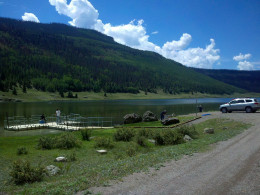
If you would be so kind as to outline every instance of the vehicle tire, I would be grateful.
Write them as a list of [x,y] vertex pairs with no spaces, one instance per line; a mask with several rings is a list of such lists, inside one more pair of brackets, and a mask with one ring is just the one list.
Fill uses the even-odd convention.
[[251,107],[246,107],[245,109],[246,113],[250,113],[254,111],[253,110]]
[[221,111],[223,113],[227,113],[227,111],[228,113],[227,108],[222,108]]

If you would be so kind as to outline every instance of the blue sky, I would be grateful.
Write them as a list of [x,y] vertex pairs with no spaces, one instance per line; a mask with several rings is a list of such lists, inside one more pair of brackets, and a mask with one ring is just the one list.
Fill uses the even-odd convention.
[[18,19],[29,20],[44,23],[59,22],[79,27],[95,29],[114,38],[118,42],[138,49],[154,51],[166,57],[182,63],[187,66],[205,68],[247,70],[260,70],[260,0],[254,0],[166,0],[162,1],[156,0],[109,0],[13,0],[0,0],[0,16]]

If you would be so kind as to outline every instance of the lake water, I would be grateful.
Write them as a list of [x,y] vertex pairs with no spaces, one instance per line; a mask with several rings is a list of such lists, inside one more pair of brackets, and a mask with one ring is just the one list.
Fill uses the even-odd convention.
[[[159,100],[117,100],[95,101],[70,101],[72,102],[62,101],[39,102],[25,103],[0,103],[0,130],[3,130],[4,123],[4,119],[6,115],[11,116],[22,116],[29,117],[32,115],[40,115],[44,113],[46,117],[49,116],[54,115],[57,108],[59,108],[63,114],[76,113],[86,117],[113,117],[113,124],[122,124],[123,120],[123,116],[129,113],[136,113],[142,115],[145,111],[149,110],[153,112],[159,116],[163,110],[167,110],[167,114],[175,113],[177,115],[192,113],[196,113],[196,99],[161,99]],[[197,104],[203,106],[203,111],[213,111],[218,110],[220,104],[225,103],[231,100],[233,98],[202,98],[197,100]]]

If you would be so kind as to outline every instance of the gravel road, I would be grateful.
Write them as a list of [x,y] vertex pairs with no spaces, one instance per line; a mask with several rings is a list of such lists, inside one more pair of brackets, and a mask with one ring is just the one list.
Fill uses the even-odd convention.
[[90,191],[103,194],[135,194],[139,195],[146,194],[201,194],[199,195],[206,194],[253,194],[260,195],[260,112],[247,114],[242,112],[238,113],[224,114],[217,112],[213,112],[212,115],[204,117],[194,122],[197,123],[207,119],[219,117],[222,118],[228,118],[244,122],[254,124],[251,128],[236,136],[226,141],[220,142],[214,145],[213,149],[204,153],[197,153],[192,156],[184,156],[181,160],[165,163],[161,169],[156,171],[152,169],[147,173],[136,173],[124,178],[122,182],[113,182],[111,186],[107,187],[92,188]]

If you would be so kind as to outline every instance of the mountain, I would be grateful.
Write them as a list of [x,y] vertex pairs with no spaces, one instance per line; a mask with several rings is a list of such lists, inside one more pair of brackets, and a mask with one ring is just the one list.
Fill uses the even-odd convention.
[[194,70],[198,72],[225,83],[235,86],[239,88],[247,90],[247,91],[260,93],[260,84],[259,86],[260,80],[260,71],[250,71],[230,70],[225,70],[205,69],[201,69],[191,68]]
[[26,22],[12,19],[0,18],[0,91],[7,91],[14,88],[15,86],[19,86],[26,90],[26,88],[34,88],[38,90],[53,92],[58,91],[61,93],[69,91],[92,91],[97,92],[102,91],[111,93],[118,92],[124,92],[137,93],[141,90],[155,93],[159,89],[163,89],[164,92],[173,94],[182,93],[197,92],[215,94],[231,94],[235,92],[246,92],[244,90],[216,80],[172,60],[167,59],[156,53],[134,49],[117,43],[110,37],[93,30],[83,29],[77,28],[62,24],[42,24],[30,22]]

